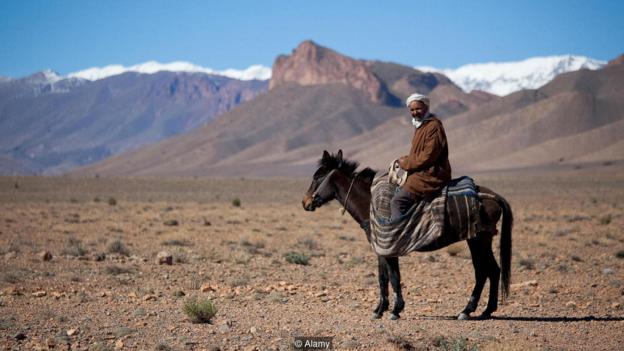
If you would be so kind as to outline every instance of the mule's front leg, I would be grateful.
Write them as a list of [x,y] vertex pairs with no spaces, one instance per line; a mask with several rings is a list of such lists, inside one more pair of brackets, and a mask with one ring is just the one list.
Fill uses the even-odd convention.
[[384,257],[378,256],[378,277],[380,292],[380,298],[379,302],[374,311],[372,318],[377,319],[381,318],[384,312],[388,310],[389,306],[388,295],[388,284],[389,280],[388,275],[387,261]]
[[390,319],[395,320],[400,318],[400,313],[403,311],[405,304],[404,300],[402,296],[401,286],[401,282],[399,264],[399,257],[389,257],[385,259],[388,261],[389,276],[390,282],[392,286],[394,293],[394,306],[391,314]]

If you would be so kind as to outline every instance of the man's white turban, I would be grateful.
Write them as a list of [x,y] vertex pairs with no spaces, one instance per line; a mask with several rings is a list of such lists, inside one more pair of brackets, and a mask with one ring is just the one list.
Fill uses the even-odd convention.
[[406,99],[406,106],[409,107],[410,103],[414,101],[420,101],[429,107],[430,105],[430,101],[428,97],[424,95],[416,93],[415,93],[411,95]]

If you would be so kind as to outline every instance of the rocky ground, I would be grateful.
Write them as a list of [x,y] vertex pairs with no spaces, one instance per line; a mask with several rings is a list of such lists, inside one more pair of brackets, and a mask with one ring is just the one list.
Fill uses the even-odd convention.
[[[621,349],[624,341],[624,177],[613,175],[591,176],[483,176],[477,180],[508,198],[515,213],[511,296],[490,321],[457,321],[453,319],[466,303],[473,285],[473,272],[465,242],[431,253],[415,253],[400,260],[406,307],[399,321],[369,319],[378,295],[375,258],[358,226],[348,217],[339,215],[337,203],[311,213],[303,211],[300,202],[309,180],[78,179],[0,177],[0,344],[5,349],[45,349],[112,350],[116,349],[197,350],[266,350],[291,349],[295,336],[331,336],[335,349],[407,350],[430,349],[438,350]],[[191,323],[182,306],[192,298],[211,299],[219,310],[209,323]],[[284,255],[294,252],[309,260],[307,265],[289,263]]]

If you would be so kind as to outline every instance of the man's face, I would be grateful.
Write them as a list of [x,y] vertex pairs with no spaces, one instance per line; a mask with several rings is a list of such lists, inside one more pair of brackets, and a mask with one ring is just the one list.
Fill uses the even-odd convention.
[[428,106],[422,102],[420,101],[412,101],[409,105],[410,114],[411,114],[413,118],[420,120],[420,119],[425,118],[424,117],[428,111]]

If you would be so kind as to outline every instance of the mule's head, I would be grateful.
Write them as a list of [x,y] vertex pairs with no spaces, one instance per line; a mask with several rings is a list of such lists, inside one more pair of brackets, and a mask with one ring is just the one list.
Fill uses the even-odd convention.
[[342,150],[339,150],[337,154],[331,155],[325,150],[321,159],[318,164],[318,168],[315,172],[311,183],[302,201],[303,208],[307,211],[314,211],[315,209],[332,200],[336,197],[336,185],[334,180],[341,173],[347,172],[352,173],[357,167],[357,163],[343,160]]

